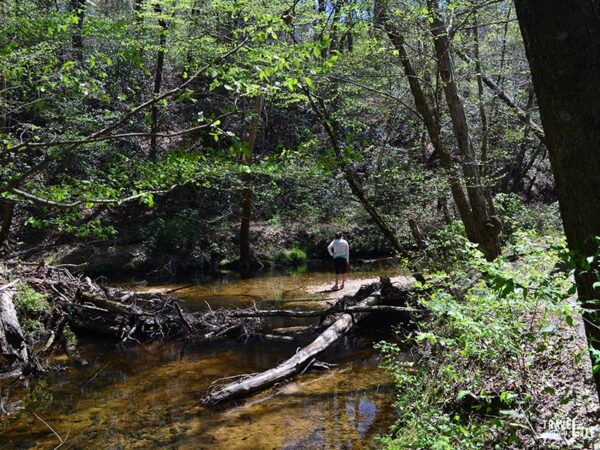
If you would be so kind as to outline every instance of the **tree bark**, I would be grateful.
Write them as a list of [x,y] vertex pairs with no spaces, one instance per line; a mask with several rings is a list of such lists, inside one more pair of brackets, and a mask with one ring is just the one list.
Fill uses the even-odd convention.
[[411,233],[415,241],[415,242],[419,248],[424,248],[425,246],[425,238],[418,224],[415,219],[409,218],[411,219],[408,219],[409,226],[411,230]]
[[11,283],[0,287],[0,358],[1,366],[5,366],[6,363],[10,364],[17,363],[25,365],[29,359],[29,353],[23,333],[19,323],[13,301],[16,291],[15,283]]
[[388,313],[396,313],[403,314],[415,312],[422,312],[425,310],[416,308],[387,305],[371,305],[369,306],[347,306],[340,309],[335,307],[326,309],[316,310],[292,309],[268,309],[264,310],[252,309],[239,310],[231,313],[231,317],[321,317],[338,313],[371,313],[375,312]]
[[479,163],[473,145],[469,129],[463,102],[460,96],[451,53],[451,44],[445,25],[440,16],[439,3],[433,0],[427,0],[431,20],[430,29],[433,39],[440,77],[443,83],[443,89],[454,134],[460,154],[461,165],[472,214],[473,233],[480,249],[488,260],[494,260],[500,253],[500,247],[497,234],[488,227],[492,214],[491,207],[486,196],[486,188],[482,183]]
[[[568,2],[557,0],[535,1],[515,0],[515,5],[530,65],[535,90],[558,194],[561,214],[569,248],[584,258],[594,254],[599,250],[594,237],[600,235],[600,111],[600,90],[597,85],[600,78],[600,2],[596,0],[575,0]],[[600,297],[598,290],[593,287],[596,277],[578,270],[575,277],[580,300],[584,308],[598,309],[592,300]],[[584,312],[588,342],[598,348],[599,333],[596,327],[600,324],[598,313]],[[594,376],[600,396],[600,371]]]
[[423,121],[433,147],[446,174],[454,202],[465,227],[466,234],[470,241],[479,244],[479,248],[490,261],[500,254],[500,248],[498,237],[501,228],[498,219],[490,213],[489,206],[481,181],[478,167],[470,136],[462,101],[459,96],[449,47],[450,43],[443,25],[439,17],[438,6],[432,1],[428,1],[433,20],[431,28],[438,65],[438,71],[443,81],[444,94],[446,98],[455,136],[460,152],[461,165],[466,188],[466,194],[459,175],[456,171],[449,152],[442,140],[440,119],[421,85],[420,79],[406,49],[404,37],[400,29],[393,24],[387,14],[383,2],[377,1],[375,7],[376,23],[380,24],[399,54],[400,61],[406,75],[416,108]]

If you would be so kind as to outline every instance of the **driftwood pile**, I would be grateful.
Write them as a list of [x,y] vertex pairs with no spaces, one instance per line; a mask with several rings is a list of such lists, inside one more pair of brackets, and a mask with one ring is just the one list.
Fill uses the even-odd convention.
[[[33,270],[23,269],[19,270],[19,278],[3,284],[0,279],[0,380],[45,370],[42,358],[56,348],[67,351],[63,332],[67,324],[73,331],[106,336],[122,345],[152,340],[169,339],[194,335],[206,338],[235,335],[249,337],[260,328],[260,320],[256,317],[235,317],[232,311],[222,310],[191,314],[182,310],[173,297],[159,293],[144,293],[99,285],[88,278],[76,277],[67,270],[44,267]],[[26,338],[15,310],[15,299],[22,283],[26,283],[39,293],[43,294],[52,310],[44,320],[44,330]]]

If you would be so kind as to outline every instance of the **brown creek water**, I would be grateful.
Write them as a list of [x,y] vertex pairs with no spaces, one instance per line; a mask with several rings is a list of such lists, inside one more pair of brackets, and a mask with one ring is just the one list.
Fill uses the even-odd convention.
[[[393,339],[389,332],[371,329],[358,330],[324,354],[321,359],[338,365],[329,371],[308,372],[277,389],[251,398],[245,404],[219,411],[202,408],[199,401],[211,383],[223,377],[266,370],[292,355],[300,344],[268,341],[224,341],[202,342],[191,340],[146,344],[119,350],[111,343],[80,336],[81,354],[90,365],[52,373],[30,384],[29,388],[15,387],[3,388],[1,393],[5,406],[17,401],[21,410],[0,417],[0,449],[22,448],[51,449],[59,445],[59,440],[34,414],[44,420],[66,441],[61,448],[102,449],[166,448],[199,449],[348,449],[378,448],[377,436],[386,433],[393,421],[393,386],[390,377],[377,367],[381,359],[372,344],[381,339]],[[319,271],[282,275],[270,275],[246,278],[231,274],[211,283],[152,286],[137,285],[137,289],[171,291],[179,298],[182,306],[190,310],[224,307],[248,306],[255,302],[257,306],[306,307],[323,300],[323,294],[308,294],[303,288],[329,281],[331,276]],[[286,319],[271,322],[271,326],[288,326],[308,323],[304,321]],[[396,275],[398,270],[378,267],[377,274]],[[375,273],[356,272],[351,275],[353,279],[372,277]]]

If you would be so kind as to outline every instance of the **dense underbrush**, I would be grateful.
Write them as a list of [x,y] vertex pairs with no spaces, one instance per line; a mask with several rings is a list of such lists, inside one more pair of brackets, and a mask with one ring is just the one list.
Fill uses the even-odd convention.
[[[405,337],[405,346],[415,353],[410,361],[401,360],[399,345],[382,342],[379,346],[384,356],[384,368],[391,372],[397,385],[398,420],[391,434],[382,440],[388,449],[462,449],[587,448],[589,434],[598,415],[596,394],[591,383],[591,367],[580,321],[580,310],[572,298],[573,289],[569,271],[558,270],[564,257],[564,241],[554,233],[541,236],[533,231],[516,231],[510,237],[506,252],[508,256],[489,262],[455,230],[446,230],[446,244],[451,243],[452,252],[446,252],[445,269],[428,273],[427,282],[417,285],[419,302],[430,311],[429,319],[416,325],[418,330]],[[560,429],[561,424],[572,424],[580,433]]]

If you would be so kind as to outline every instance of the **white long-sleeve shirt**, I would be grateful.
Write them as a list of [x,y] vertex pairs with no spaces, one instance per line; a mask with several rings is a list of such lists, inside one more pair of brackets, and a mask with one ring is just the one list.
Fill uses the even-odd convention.
[[335,258],[340,257],[344,257],[349,261],[349,247],[348,242],[344,239],[336,239],[331,242],[327,248],[329,254]]

